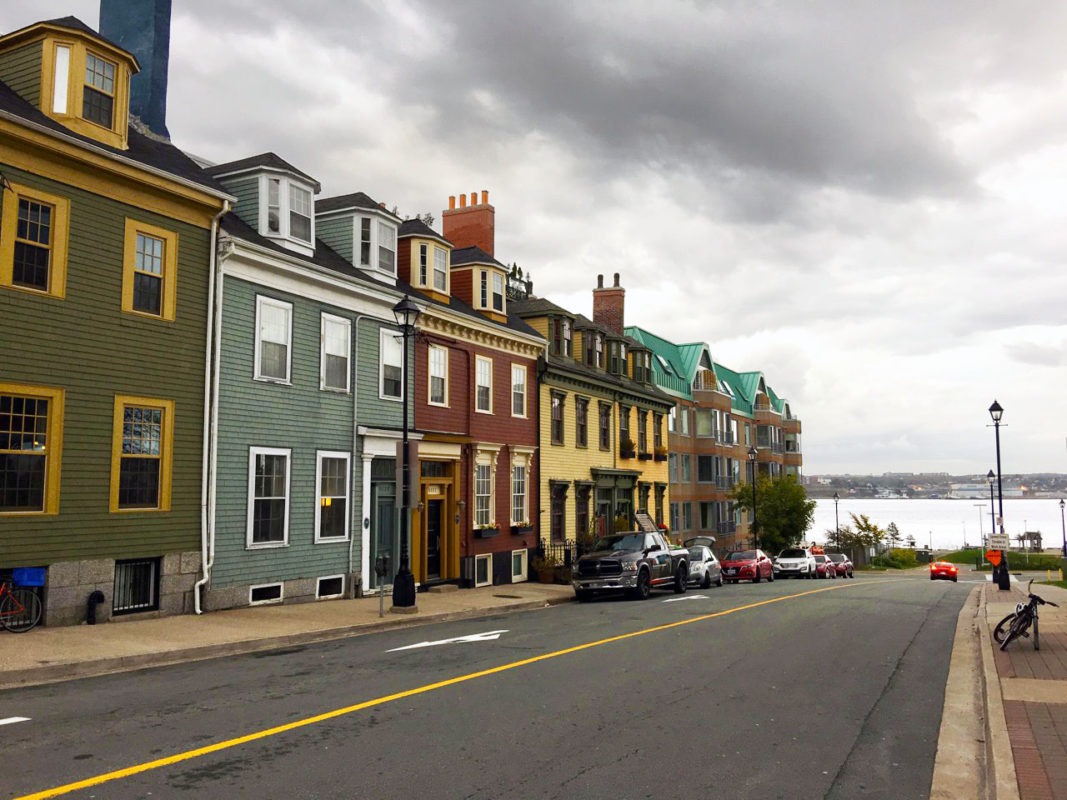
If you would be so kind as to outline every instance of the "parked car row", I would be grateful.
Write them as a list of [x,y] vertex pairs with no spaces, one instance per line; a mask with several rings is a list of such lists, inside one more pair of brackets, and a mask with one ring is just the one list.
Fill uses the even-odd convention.
[[818,547],[816,552],[810,548],[784,548],[773,561],[774,574],[778,577],[793,577],[809,579],[822,578],[852,578],[854,574],[854,567],[849,557],[839,553],[825,553]]

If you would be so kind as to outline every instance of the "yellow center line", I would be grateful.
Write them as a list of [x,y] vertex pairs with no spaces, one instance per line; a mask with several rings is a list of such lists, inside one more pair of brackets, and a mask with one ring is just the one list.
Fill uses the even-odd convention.
[[769,599],[590,642],[406,690],[205,746],[99,775],[13,799],[18,800],[40,800],[59,796],[200,757],[395,701],[431,692],[436,690],[597,647],[720,617],[788,600],[864,584],[850,583],[845,585],[827,587]]

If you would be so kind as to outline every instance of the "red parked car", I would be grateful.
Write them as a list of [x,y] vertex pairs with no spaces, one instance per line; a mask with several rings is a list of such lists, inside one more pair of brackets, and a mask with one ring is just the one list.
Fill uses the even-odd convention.
[[837,578],[836,568],[830,558],[824,554],[816,554],[814,557],[816,564],[816,577],[821,579],[826,578]]
[[935,561],[930,564],[930,576],[931,580],[946,579],[957,583],[958,569],[955,564],[949,562]]
[[723,579],[728,582],[736,583],[742,580],[750,580],[755,584],[766,578],[769,582],[774,580],[773,564],[770,558],[760,549],[729,552],[720,562]]
[[850,559],[847,555],[838,553],[830,553],[826,555],[833,563],[836,571],[837,577],[854,578],[854,566]]

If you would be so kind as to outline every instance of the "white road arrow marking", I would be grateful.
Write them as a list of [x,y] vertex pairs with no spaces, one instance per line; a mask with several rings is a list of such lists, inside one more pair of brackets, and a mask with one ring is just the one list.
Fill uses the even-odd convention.
[[694,595],[688,595],[681,597],[669,598],[662,601],[662,602],[667,603],[677,602],[681,601],[690,600],[697,600],[710,599],[705,595],[692,594]]
[[0,719],[0,725],[12,724],[20,722],[29,721],[31,718],[23,717],[10,717],[8,718]]
[[391,652],[456,643],[461,643],[487,641],[498,639],[500,634],[508,632],[507,630],[499,630],[483,633],[470,635],[435,641],[426,641],[402,647],[394,648],[385,652]]

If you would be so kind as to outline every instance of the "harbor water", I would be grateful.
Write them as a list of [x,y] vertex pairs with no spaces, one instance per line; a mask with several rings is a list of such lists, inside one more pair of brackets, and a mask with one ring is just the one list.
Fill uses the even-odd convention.
[[[953,499],[887,499],[842,497],[838,504],[838,516],[842,527],[852,524],[850,514],[865,515],[882,529],[895,522],[903,541],[913,536],[917,548],[931,546],[936,550],[954,550],[966,545],[980,546],[991,531],[993,523],[989,501]],[[1063,536],[1059,498],[1028,499],[1004,499],[1004,530],[1011,538],[1013,548],[1017,546],[1017,537],[1025,531],[1040,531],[1044,549],[1062,550]],[[823,543],[832,539],[835,526],[835,508],[833,499],[821,498],[816,500],[814,523],[808,535],[809,540]]]

